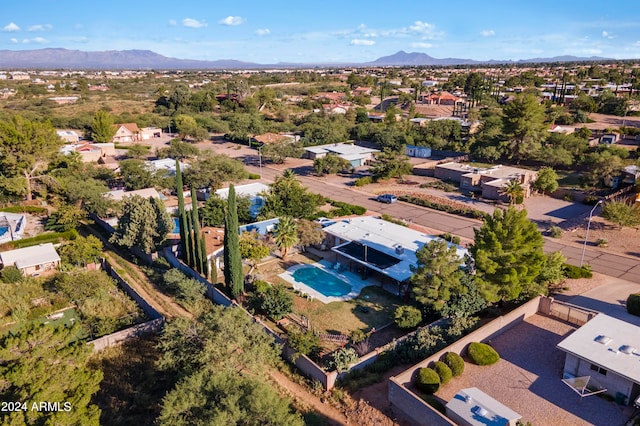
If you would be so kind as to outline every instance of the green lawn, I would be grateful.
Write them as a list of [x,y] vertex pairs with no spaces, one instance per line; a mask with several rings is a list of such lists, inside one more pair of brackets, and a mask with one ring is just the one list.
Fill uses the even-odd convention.
[[580,177],[580,173],[571,173],[563,171],[558,171],[558,183],[560,187],[577,187],[581,186]]
[[[306,316],[311,322],[311,326],[320,331],[337,332],[348,334],[355,329],[362,329],[366,332],[374,328],[378,328],[393,321],[393,314],[396,308],[403,304],[400,298],[389,293],[378,287],[371,286],[363,289],[360,295],[356,298],[346,302],[334,302],[325,304],[317,300],[309,301],[299,296],[295,297],[294,313]],[[359,308],[364,306],[370,310],[365,313]]]

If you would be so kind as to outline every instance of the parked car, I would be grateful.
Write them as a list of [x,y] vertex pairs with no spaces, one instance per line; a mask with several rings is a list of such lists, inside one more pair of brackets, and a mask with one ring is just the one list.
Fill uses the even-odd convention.
[[391,194],[380,194],[382,195],[378,195],[376,199],[378,202],[382,202],[390,204],[393,203],[397,202],[397,198],[395,195]]
[[337,222],[333,220],[328,218],[322,217],[318,217],[320,218],[315,219],[315,222],[319,223],[323,228],[334,224]]

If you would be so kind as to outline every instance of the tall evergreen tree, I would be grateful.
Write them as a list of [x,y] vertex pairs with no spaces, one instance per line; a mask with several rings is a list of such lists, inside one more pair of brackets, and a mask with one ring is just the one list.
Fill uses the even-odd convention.
[[227,214],[225,218],[224,247],[224,269],[225,283],[230,289],[233,296],[236,297],[244,292],[244,286],[242,266],[242,260],[240,251],[238,229],[238,223],[235,188],[232,183],[229,189],[227,209]]
[[202,270],[200,271],[204,277],[208,277],[209,275],[208,269],[209,269],[206,246],[206,237],[204,232],[201,232],[199,240],[200,247],[202,255]]
[[187,258],[186,262],[189,266],[193,267],[195,263],[195,253],[193,249],[193,244],[192,221],[192,214],[186,215],[186,236],[187,254]]
[[180,243],[180,252],[183,260],[186,262],[188,257],[187,252],[186,236],[187,232],[186,223],[186,216],[184,202],[184,198],[183,183],[179,160],[177,159],[175,160],[176,172],[176,187],[178,199],[179,221]]
[[483,226],[479,229],[474,229],[475,239],[470,251],[474,258],[476,269],[476,281],[483,296],[486,300],[491,302],[512,300],[518,298],[524,291],[526,295],[540,272],[545,259],[543,248],[544,240],[535,223],[528,220],[526,210],[517,211],[514,207],[510,207],[505,211],[496,208],[493,215],[486,218]]
[[205,256],[203,252],[200,242],[201,237],[198,210],[196,189],[191,186],[192,210],[193,242],[194,264],[194,268],[198,271],[202,273],[204,268],[203,265],[203,259]]

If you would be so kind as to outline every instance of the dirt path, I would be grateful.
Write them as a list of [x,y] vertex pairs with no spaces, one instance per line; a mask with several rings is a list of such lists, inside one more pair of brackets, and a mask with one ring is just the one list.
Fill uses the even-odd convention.
[[307,391],[304,387],[294,382],[277,370],[271,370],[270,375],[275,382],[282,388],[286,390],[291,397],[303,405],[308,406],[316,412],[324,417],[325,421],[330,425],[344,425],[349,424],[346,416],[338,410],[332,406],[324,403],[316,396]]
[[98,232],[91,227],[84,228],[102,241],[104,248],[104,255],[106,259],[138,293],[138,294],[167,319],[178,317],[193,318],[192,314],[183,308],[169,296],[163,293],[158,286],[149,279],[139,266],[127,260],[119,250],[111,244]]

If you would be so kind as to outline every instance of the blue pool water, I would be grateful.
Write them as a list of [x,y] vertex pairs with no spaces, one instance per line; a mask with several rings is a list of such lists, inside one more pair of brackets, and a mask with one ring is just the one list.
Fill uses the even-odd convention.
[[173,229],[172,233],[177,234],[180,232],[179,221],[179,219],[177,218],[173,218],[174,225],[174,229]]
[[291,274],[295,280],[312,288],[327,297],[338,297],[348,295],[352,290],[351,285],[338,278],[333,275],[313,266],[299,268]]
[[1,227],[0,228],[0,236],[1,236],[8,232],[9,228],[5,226]]

